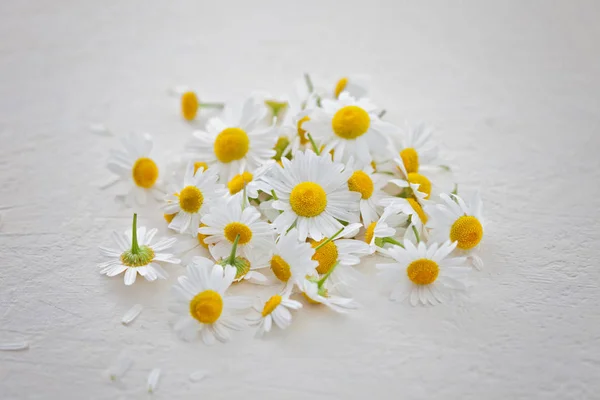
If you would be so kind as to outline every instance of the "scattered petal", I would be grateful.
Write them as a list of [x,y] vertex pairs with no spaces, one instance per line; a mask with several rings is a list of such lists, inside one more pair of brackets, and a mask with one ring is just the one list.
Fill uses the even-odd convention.
[[121,321],[123,325],[127,325],[134,321],[139,315],[143,309],[143,306],[139,304],[136,304],[126,312]]
[[161,373],[161,371],[159,368],[155,368],[149,373],[147,384],[148,382],[148,391],[149,393],[153,393],[155,391],[159,381]]
[[29,345],[27,342],[23,341],[18,341],[16,342],[12,342],[0,343],[0,351],[18,351],[28,349]]

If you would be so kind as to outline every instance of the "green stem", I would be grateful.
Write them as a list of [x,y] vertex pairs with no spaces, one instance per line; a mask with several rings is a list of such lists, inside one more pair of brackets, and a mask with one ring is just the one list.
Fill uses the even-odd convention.
[[322,286],[332,273],[337,266],[339,265],[339,261],[337,262],[336,262],[324,276],[317,282],[318,284],[318,288],[321,288]]
[[133,254],[137,254],[140,252],[140,248],[138,244],[137,235],[137,213],[133,213],[132,237],[132,242],[131,253]]
[[381,118],[386,114],[386,110],[384,108],[378,115],[379,118]]
[[212,102],[209,102],[205,103],[199,103],[199,108],[206,108],[223,109],[225,105],[224,103]]
[[401,247],[404,248],[404,246],[403,244],[392,237],[386,237],[381,239],[383,243],[388,243],[396,245]]
[[340,228],[334,235],[329,238],[328,238],[323,242],[319,244],[319,245],[315,247],[315,251],[319,250],[322,247],[328,243],[333,240],[342,232],[344,228]]
[[309,93],[312,93],[314,91],[314,87],[311,79],[308,73],[305,73],[304,76],[305,81],[308,89],[309,91]]
[[237,234],[235,239],[233,245],[229,259],[229,265],[234,265],[235,258],[238,244],[240,236],[241,235]]
[[417,244],[420,243],[420,238],[417,230],[415,226],[416,225],[412,225],[412,228],[415,235],[416,236]]
[[271,193],[274,200],[278,200],[278,198],[274,190],[272,188]]
[[318,155],[320,155],[320,153],[315,142],[310,133],[307,133],[307,135],[315,153]]

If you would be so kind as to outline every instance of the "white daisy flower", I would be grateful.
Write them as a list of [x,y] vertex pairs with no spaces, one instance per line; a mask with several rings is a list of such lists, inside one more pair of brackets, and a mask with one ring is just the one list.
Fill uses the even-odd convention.
[[424,209],[429,203],[426,199],[426,194],[418,190],[420,185],[397,179],[392,179],[389,182],[406,189],[412,194],[407,197],[393,197],[385,198],[379,203],[385,207],[390,207],[408,216],[408,220],[410,225],[405,232],[405,239],[409,239],[415,241],[422,239],[426,239],[427,232],[424,228],[428,221],[428,216]]
[[177,86],[169,90],[169,94],[180,99],[180,112],[184,119],[191,121],[195,119],[199,110],[202,109],[221,109],[224,107],[224,103],[206,102],[201,102],[195,91],[186,86]]
[[389,206],[384,209],[384,210],[380,218],[367,226],[364,235],[364,240],[370,247],[372,253],[383,248],[400,244],[395,238],[398,232],[403,231],[408,224],[408,216],[401,213],[397,207]]
[[240,256],[236,255],[237,251],[237,246],[234,242],[234,245],[229,256],[218,259],[218,263],[224,267],[232,267],[236,269],[236,275],[234,278],[234,282],[239,282],[244,280],[255,284],[266,285],[272,282],[259,270],[269,267],[270,253],[266,253],[262,251],[254,251],[248,250],[245,256]]
[[230,339],[230,330],[242,330],[246,325],[243,318],[235,314],[236,311],[248,309],[252,306],[252,298],[237,296],[226,296],[225,294],[234,279],[236,272],[234,268],[224,268],[207,259],[197,258],[196,262],[187,266],[186,275],[178,277],[178,284],[173,286],[174,300],[169,309],[178,316],[174,329],[183,340],[190,341],[200,336],[206,345],[214,344],[216,339],[224,343]]
[[253,173],[246,171],[236,175],[227,183],[227,187],[228,191],[231,196],[238,195],[243,195],[245,192],[246,197],[252,199],[258,199],[260,190],[261,191],[269,193],[271,189],[262,181],[261,177],[273,166],[274,161],[272,160],[260,167]]
[[387,183],[387,179],[379,175],[374,174],[373,168],[370,164],[366,164],[363,168],[355,164],[353,158],[347,164],[345,169],[353,172],[348,181],[348,187],[350,191],[360,193],[361,197],[359,205],[361,218],[364,226],[368,226],[374,221],[378,219],[382,209],[380,205],[381,200],[388,197],[382,190]]
[[333,89],[332,94],[334,98],[339,98],[342,93],[346,92],[354,98],[359,99],[366,97],[368,94],[371,81],[370,77],[366,75],[348,75],[350,76],[343,77],[336,81]]
[[475,192],[470,200],[468,204],[459,196],[444,194],[440,195],[443,203],[429,206],[425,210],[432,216],[426,226],[431,229],[431,239],[439,241],[444,240],[449,240],[457,243],[457,249],[461,250],[464,254],[468,254],[475,266],[480,270],[482,266],[482,261],[474,252],[478,247],[483,237],[484,231],[484,223],[482,213],[482,202],[479,193]]
[[305,279],[303,283],[303,294],[310,303],[317,304],[322,304],[339,313],[345,313],[349,310],[358,308],[358,305],[352,298],[342,297],[330,294],[325,285],[320,283],[322,281],[316,281],[313,279]]
[[418,180],[423,180],[422,170],[432,170],[440,167],[438,157],[439,150],[437,144],[433,141],[432,136],[433,130],[424,124],[420,124],[413,127],[407,125],[402,134],[396,134],[390,135],[391,141],[391,150],[394,157],[400,156],[402,167],[401,171],[404,179],[416,183],[424,184]]
[[109,170],[119,176],[118,180],[128,185],[129,189],[125,195],[125,204],[129,206],[146,204],[148,193],[157,199],[161,199],[164,194],[160,186],[159,177],[159,168],[155,159],[151,158],[151,153],[153,145],[151,136],[147,134],[132,133],[122,138],[122,143],[125,150],[111,150],[107,166]]
[[112,237],[118,249],[108,248],[100,246],[100,250],[103,255],[111,258],[111,260],[98,265],[101,274],[105,274],[110,277],[115,276],[124,272],[124,281],[125,285],[132,285],[135,281],[138,273],[149,281],[153,281],[159,278],[166,279],[168,275],[161,266],[162,263],[179,264],[180,260],[174,257],[173,254],[159,252],[172,247],[177,240],[174,238],[165,238],[151,245],[151,243],[158,229],[151,229],[147,231],[145,227],[141,227],[137,228],[137,214],[134,214],[133,219],[132,229],[127,231],[123,235],[117,232],[113,232]]
[[269,161],[275,154],[273,147],[277,139],[276,132],[277,126],[263,127],[260,123],[266,111],[264,107],[251,98],[245,101],[241,110],[225,109],[222,117],[216,117],[209,120],[206,126],[206,131],[198,131],[194,132],[195,141],[188,145],[192,152],[193,157],[208,163],[211,169],[215,168],[222,181],[228,182],[236,175],[244,171],[253,172],[259,167]]
[[183,185],[178,188],[174,187],[170,188],[170,192],[175,194],[166,195],[166,203],[163,207],[164,213],[170,216],[169,228],[182,233],[186,232],[194,236],[198,234],[198,229],[202,216],[206,214],[211,204],[222,198],[225,191],[222,185],[217,183],[218,178],[213,170],[205,170],[201,167],[194,173],[195,168],[193,163],[189,163],[185,176],[183,180]]
[[197,231],[202,234],[209,235],[204,241],[209,244],[209,249],[214,258],[218,259],[230,255],[237,236],[237,251],[240,256],[247,256],[248,252],[252,250],[265,252],[272,248],[275,234],[274,227],[269,223],[260,220],[261,214],[254,206],[244,206],[235,198],[231,198],[211,208],[211,212],[202,218],[202,223],[206,225]]
[[376,113],[377,108],[367,99],[356,100],[347,93],[342,93],[338,100],[322,100],[322,108],[314,109],[310,115],[310,119],[303,124],[303,128],[312,135],[313,139],[325,145],[322,153],[327,153],[333,150],[333,157],[335,162],[346,162],[353,156],[358,162],[367,164],[371,162],[374,156],[385,155],[388,150],[388,139],[386,135],[396,132],[397,128],[389,123],[380,120]]
[[270,267],[275,276],[282,282],[286,283],[286,290],[290,292],[295,284],[300,288],[302,288],[304,278],[308,275],[316,274],[316,269],[318,262],[312,258],[315,252],[309,243],[299,241],[298,230],[293,228],[288,232],[280,235],[275,247],[270,263]]
[[400,301],[408,298],[413,306],[420,304],[425,305],[429,304],[433,305],[443,302],[453,290],[464,290],[466,287],[463,281],[470,269],[464,266],[466,259],[462,257],[458,258],[449,258],[448,256],[455,248],[457,243],[446,242],[442,244],[434,243],[428,246],[422,241],[416,247],[410,240],[404,240],[404,247],[395,246],[387,250],[387,254],[397,262],[391,263],[377,264],[376,268],[380,270],[380,276],[385,284],[394,286],[389,299]]
[[302,304],[297,301],[289,299],[289,293],[275,294],[267,300],[261,308],[256,308],[256,311],[260,312],[260,316],[257,318],[250,319],[252,325],[258,325],[256,336],[259,337],[263,336],[265,333],[270,332],[273,322],[282,330],[287,328],[291,325],[292,317],[290,310],[297,310],[302,308]]
[[277,199],[273,203],[274,208],[283,211],[273,222],[280,233],[286,232],[293,224],[298,228],[299,240],[303,241],[308,237],[319,240],[326,236],[331,236],[343,226],[339,221],[352,222],[358,222],[358,217],[360,193],[349,191],[347,182],[352,171],[343,171],[344,165],[333,163],[329,157],[319,156],[309,151],[296,153],[293,160],[282,159],[283,167],[275,165],[263,179],[273,190]]

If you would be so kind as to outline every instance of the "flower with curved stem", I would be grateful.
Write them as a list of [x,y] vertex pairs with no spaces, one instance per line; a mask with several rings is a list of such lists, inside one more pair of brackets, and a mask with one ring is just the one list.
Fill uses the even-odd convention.
[[245,255],[241,256],[237,254],[238,243],[241,236],[237,235],[229,255],[218,260],[218,263],[224,267],[232,267],[236,269],[235,282],[247,281],[254,284],[265,285],[271,283],[270,281],[260,270],[268,267],[270,254],[260,251],[247,250]]
[[289,327],[292,321],[290,310],[297,310],[303,307],[300,302],[289,299],[290,293],[274,294],[260,307],[255,307],[255,310],[260,313],[260,316],[253,318],[248,318],[252,325],[258,326],[256,334],[257,337],[261,337],[266,333],[270,332],[273,323],[283,330]]
[[169,90],[170,94],[179,98],[180,104],[180,112],[184,119],[191,121],[195,119],[199,110],[204,109],[215,109],[220,110],[224,108],[224,103],[210,102],[201,102],[195,91],[185,86],[178,86]]
[[430,203],[426,199],[426,194],[419,190],[419,185],[401,180],[393,179],[389,181],[400,187],[404,184],[408,194],[406,198],[400,197],[393,197],[385,198],[379,203],[385,207],[390,207],[404,214],[408,217],[409,225],[405,231],[405,238],[415,241],[418,234],[420,238],[425,239],[428,233],[424,228],[428,221],[428,216],[424,208]]
[[433,243],[428,246],[421,242],[416,246],[410,240],[404,240],[404,247],[394,246],[387,250],[387,254],[394,259],[395,263],[385,263],[377,264],[376,268],[380,270],[379,275],[383,283],[391,288],[390,300],[401,301],[408,298],[413,307],[418,304],[427,305],[436,305],[446,300],[451,292],[457,290],[463,290],[467,287],[464,282],[466,275],[471,269],[464,267],[466,259],[462,257],[453,258],[448,256],[455,248],[457,243],[446,242],[441,244]]
[[197,258],[194,263],[187,266],[186,275],[178,277],[178,283],[173,286],[174,300],[169,309],[178,317],[173,327],[182,340],[190,341],[200,336],[206,345],[212,345],[216,340],[223,342],[230,340],[230,330],[242,330],[246,325],[244,318],[235,314],[241,310],[249,309],[252,305],[252,299],[244,296],[230,296],[226,294],[236,275],[235,269],[228,267],[224,268],[207,259]]
[[353,173],[348,180],[348,187],[350,191],[361,193],[361,197],[359,205],[361,218],[364,226],[369,226],[373,221],[377,220],[381,212],[382,207],[380,205],[381,200],[389,196],[381,190],[387,183],[387,179],[380,175],[374,173],[373,167],[369,164],[363,166],[357,165],[351,157],[345,168]]
[[376,113],[377,109],[367,98],[356,100],[347,93],[342,93],[338,100],[323,99],[321,108],[316,108],[311,113],[308,121],[304,122],[303,127],[317,141],[325,145],[322,153],[328,153],[333,149],[333,157],[336,162],[346,162],[352,157],[361,163],[367,164],[371,162],[375,156],[388,154],[388,135],[396,132],[397,128],[389,123],[380,120]]
[[335,311],[341,313],[345,313],[349,310],[358,308],[358,304],[351,298],[332,295],[327,288],[325,283],[328,277],[327,275],[319,280],[313,277],[310,277],[304,280],[303,285],[303,294],[308,301],[313,304],[322,304]]
[[151,136],[147,134],[131,133],[121,139],[124,150],[111,150],[107,166],[109,170],[118,176],[118,182],[123,182],[129,186],[129,189],[124,196],[125,204],[129,206],[138,205],[146,205],[148,193],[156,199],[160,199],[164,195],[159,179],[159,169],[158,164],[151,154],[153,145]]
[[302,152],[297,152],[292,160],[282,159],[283,167],[275,164],[262,179],[272,188],[277,199],[273,203],[273,208],[283,211],[273,222],[279,232],[284,233],[294,225],[298,230],[299,240],[303,241],[308,237],[319,241],[325,236],[331,236],[343,226],[339,221],[350,222],[358,222],[358,217],[360,193],[349,191],[347,182],[352,172],[343,170],[344,166],[334,162],[327,156],[318,156],[309,150]]
[[157,279],[166,279],[168,275],[161,266],[162,263],[179,264],[181,260],[168,253],[161,253],[160,251],[168,249],[172,247],[177,240],[174,238],[163,239],[151,245],[152,241],[157,232],[157,228],[148,230],[144,227],[137,227],[137,214],[133,214],[132,230],[127,230],[123,235],[117,232],[113,232],[112,237],[118,249],[100,247],[100,250],[103,255],[111,258],[111,260],[98,265],[101,274],[104,274],[110,277],[118,275],[124,272],[124,281],[125,285],[132,285],[135,281],[138,273],[149,281],[153,281]]
[[400,212],[399,208],[392,206],[387,206],[384,210],[380,218],[367,226],[364,235],[364,240],[370,247],[372,254],[376,251],[381,251],[387,247],[394,245],[398,245],[403,246],[401,242],[395,237],[400,230],[403,232],[408,223],[408,216]]
[[273,273],[278,280],[286,284],[286,291],[290,293],[295,285],[302,288],[304,278],[308,275],[316,274],[317,261],[313,259],[315,251],[309,243],[299,241],[297,229],[293,228],[286,233],[281,234],[275,246],[270,262],[270,267]]
[[182,233],[188,233],[194,236],[198,235],[198,229],[202,216],[206,214],[212,204],[222,197],[225,191],[222,185],[217,183],[218,178],[213,170],[205,170],[201,168],[195,172],[194,164],[189,163],[183,181],[183,185],[178,188],[174,187],[170,189],[173,194],[166,197],[166,203],[163,207],[165,214],[169,215],[170,220],[169,228]]
[[277,139],[277,126],[264,127],[260,124],[266,112],[264,105],[258,104],[254,98],[248,98],[240,109],[226,108],[222,116],[210,119],[206,125],[206,131],[194,131],[194,141],[188,145],[193,157],[202,160],[207,163],[211,169],[215,168],[222,182],[228,182],[236,175],[247,171],[252,173],[258,168],[268,162],[275,154],[273,147]]

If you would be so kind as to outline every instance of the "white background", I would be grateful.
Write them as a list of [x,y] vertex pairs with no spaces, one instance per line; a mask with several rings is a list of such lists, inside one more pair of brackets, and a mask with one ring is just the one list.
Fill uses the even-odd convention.
[[[162,367],[163,376],[154,398],[259,399],[591,399],[600,396],[599,184],[600,104],[600,7],[596,1],[344,2],[172,1],[3,1],[0,6],[0,211],[5,217],[0,230],[0,342],[23,339],[30,343],[29,351],[0,353],[0,399],[113,399],[146,398],[145,382],[151,367]],[[372,99],[389,111],[386,118],[400,124],[404,119],[433,123],[462,187],[481,188],[488,222],[483,253],[486,269],[474,276],[475,285],[466,299],[428,309],[390,302],[374,287],[373,261],[365,262],[366,284],[356,295],[363,309],[343,317],[311,306],[296,314],[292,328],[255,341],[251,332],[239,333],[230,344],[210,347],[179,341],[170,328],[165,304],[171,285],[182,268],[172,267],[171,280],[125,288],[121,279],[97,275],[98,244],[110,245],[109,231],[129,227],[131,213],[114,201],[115,191],[96,188],[110,175],[105,168],[109,148],[118,146],[117,139],[91,135],[88,124],[101,121],[119,135],[133,130],[152,132],[159,150],[179,151],[194,128],[180,119],[175,101],[166,96],[166,89],[181,82],[195,87],[205,100],[234,99],[258,89],[284,94],[305,71],[333,78],[361,71],[373,75]],[[104,372],[124,348],[130,351],[136,362],[121,384],[110,383]],[[146,306],[140,318],[127,328],[119,323],[124,312],[137,302]],[[147,210],[141,214],[142,223],[164,227],[160,214]],[[188,374],[202,368],[212,375],[201,383],[190,383]]]

